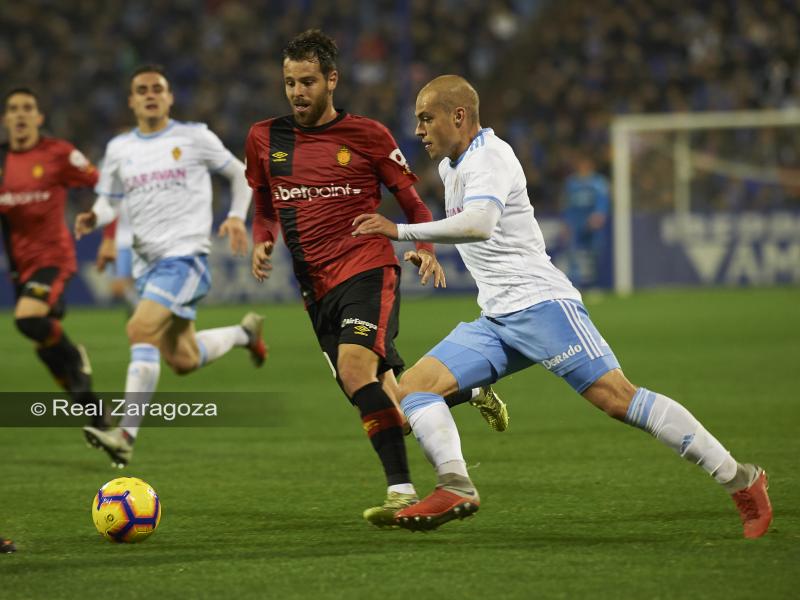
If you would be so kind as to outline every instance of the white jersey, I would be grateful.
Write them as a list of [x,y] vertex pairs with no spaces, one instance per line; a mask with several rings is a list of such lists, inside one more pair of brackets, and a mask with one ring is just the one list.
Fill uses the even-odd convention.
[[527,194],[526,179],[521,165],[510,145],[496,136],[491,128],[483,128],[455,163],[446,158],[439,164],[439,172],[445,187],[445,204],[448,217],[460,213],[470,201],[487,200],[497,204],[501,211],[500,219],[488,240],[455,245],[478,287],[478,303],[485,315],[496,316],[521,310],[546,300],[561,299],[581,299],[581,295],[564,274],[554,266],[546,252],[543,236]]
[[171,120],[166,128],[153,134],[142,134],[138,128],[114,138],[108,144],[95,192],[125,204],[133,236],[132,245],[135,252],[134,276],[140,276],[149,264],[166,257],[206,254],[210,251],[210,236],[212,224],[212,190],[210,172],[219,170],[235,159],[215,134],[202,123],[185,123]]
[[128,249],[132,247],[133,243],[133,234],[128,214],[127,203],[121,202],[119,209],[115,234],[115,242],[117,249]]

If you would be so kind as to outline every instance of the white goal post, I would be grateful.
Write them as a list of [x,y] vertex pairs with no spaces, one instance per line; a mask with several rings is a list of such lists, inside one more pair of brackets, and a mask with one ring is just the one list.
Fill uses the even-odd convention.
[[[611,123],[613,198],[613,224],[614,290],[623,295],[631,293],[635,287],[634,274],[633,204],[632,200],[633,178],[639,175],[633,172],[635,138],[639,136],[661,132],[669,139],[672,169],[672,205],[676,218],[689,214],[692,206],[691,183],[696,173],[704,168],[704,163],[716,174],[728,174],[734,177],[773,182],[780,178],[784,182],[787,174],[778,172],[774,165],[758,166],[695,153],[691,147],[691,133],[702,130],[721,130],[800,127],[800,109],[776,110],[682,113],[624,115],[615,117]],[[796,171],[788,175],[797,184],[800,179],[800,172]]]

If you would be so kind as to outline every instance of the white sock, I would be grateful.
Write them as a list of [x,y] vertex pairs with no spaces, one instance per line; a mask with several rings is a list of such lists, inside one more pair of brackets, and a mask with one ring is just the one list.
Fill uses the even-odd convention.
[[391,492],[396,492],[404,494],[416,494],[416,491],[412,483],[404,483],[400,484],[395,484],[387,487],[387,494]]
[[713,437],[689,411],[677,402],[663,395],[639,387],[630,404],[625,421],[648,432],[678,453],[684,458],[697,464],[722,484],[731,481],[737,472],[737,463],[717,439]]
[[[140,344],[131,345],[131,361],[128,368],[125,391],[126,413],[121,420],[119,426],[131,436],[135,438],[143,418],[144,408],[149,402],[157,386],[160,373],[160,352],[153,344]],[[137,405],[136,410],[131,409],[132,415],[127,414],[128,408],[133,406]]]
[[468,478],[468,476],[460,445],[460,439],[457,428],[450,411],[442,397],[434,394],[426,393],[412,393],[402,400],[401,405],[408,419],[414,434],[421,446],[425,455],[436,470],[437,474],[454,473]]
[[249,340],[247,334],[240,325],[203,330],[196,333],[196,338],[200,352],[200,368],[224,355],[235,346],[246,346]]

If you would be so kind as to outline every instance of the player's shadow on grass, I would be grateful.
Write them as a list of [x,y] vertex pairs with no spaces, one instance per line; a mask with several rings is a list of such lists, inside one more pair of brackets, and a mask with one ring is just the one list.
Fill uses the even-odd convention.
[[61,473],[74,473],[78,474],[95,473],[101,478],[107,475],[107,479],[112,479],[118,476],[126,476],[126,472],[112,469],[104,453],[101,457],[99,454],[95,456],[90,455],[85,458],[77,459],[71,456],[66,456],[63,458],[49,456],[33,457],[23,457],[15,459],[15,466],[29,465],[33,468],[42,467],[54,467],[59,469]]

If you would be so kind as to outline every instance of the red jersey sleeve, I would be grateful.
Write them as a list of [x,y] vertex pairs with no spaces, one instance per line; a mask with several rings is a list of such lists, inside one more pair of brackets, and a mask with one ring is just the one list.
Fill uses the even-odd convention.
[[368,150],[376,167],[377,174],[383,183],[393,194],[412,185],[419,180],[411,170],[397,143],[387,128],[376,121],[372,121],[370,125],[371,136]]
[[253,191],[254,209],[253,227],[252,234],[254,244],[259,244],[265,242],[274,242],[277,236],[277,232],[279,227],[278,221],[274,207],[272,203],[271,193],[269,189],[261,189]]
[[61,173],[61,180],[63,185],[70,188],[89,187],[93,188],[96,184],[99,178],[99,174],[96,168],[86,157],[82,152],[67,142],[63,142],[63,159]]
[[246,140],[245,148],[246,156],[246,176],[249,186],[255,191],[269,189],[269,181],[262,164],[259,149],[260,145],[257,126],[255,125],[251,127]]
[[[407,219],[408,223],[419,223],[430,222],[432,219],[432,214],[417,193],[414,187],[408,187],[397,192],[395,196],[403,211]],[[426,250],[434,254],[434,245],[430,242],[418,242],[414,243],[417,250]]]
[[257,126],[252,126],[246,140],[246,177],[249,185],[253,190],[254,212],[252,236],[255,244],[266,242],[274,242],[276,238],[278,229],[278,221],[272,200],[268,177],[263,168],[259,149],[262,143],[259,137]]

